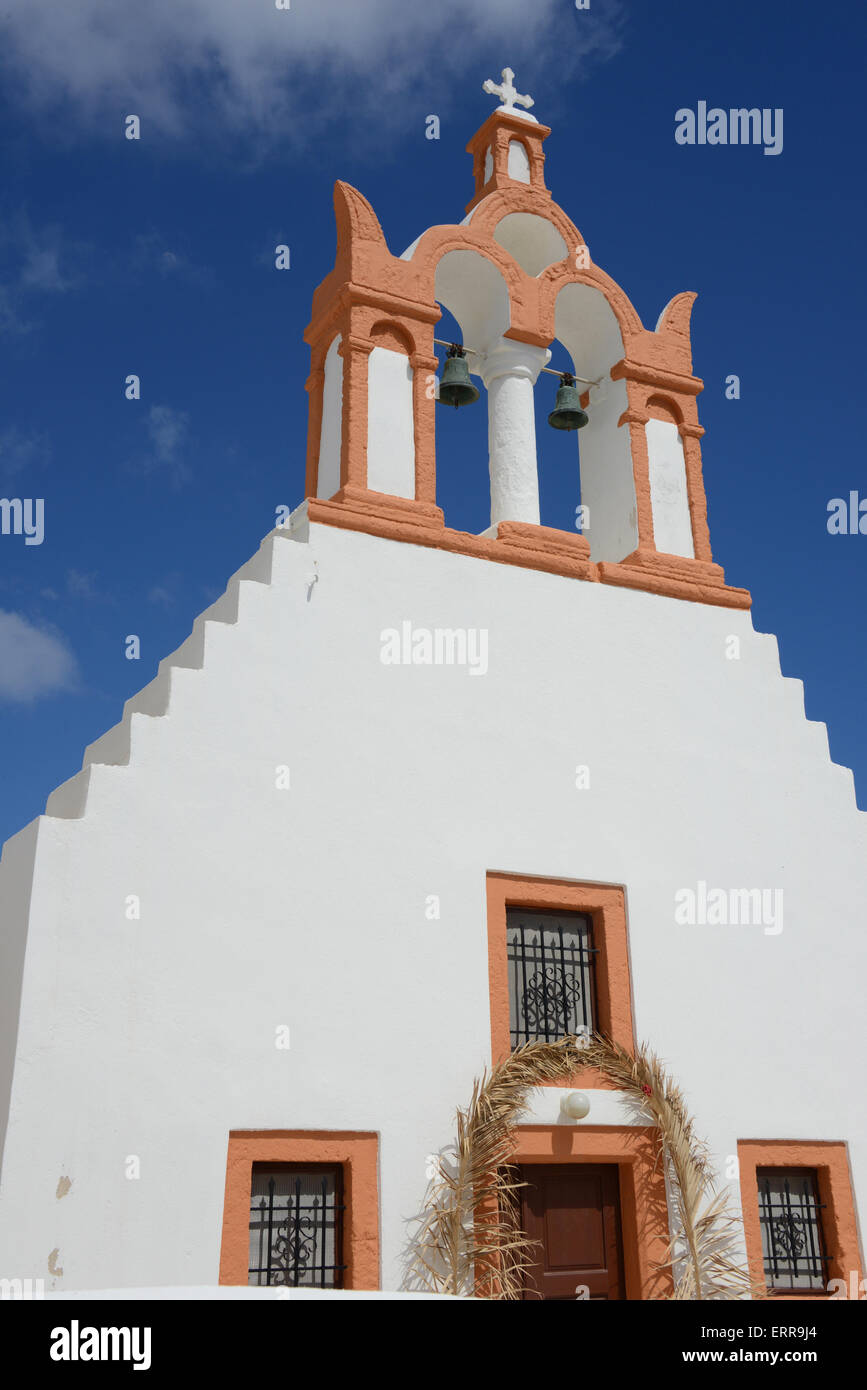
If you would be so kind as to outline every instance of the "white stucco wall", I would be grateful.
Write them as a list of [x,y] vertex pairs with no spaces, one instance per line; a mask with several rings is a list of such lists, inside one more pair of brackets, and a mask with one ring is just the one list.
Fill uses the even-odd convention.
[[[626,885],[636,1031],[662,1055],[683,1088],[720,1171],[741,1137],[849,1140],[857,1195],[867,1192],[867,1140],[859,1094],[867,838],[849,772],[830,763],[824,726],[805,720],[801,682],[781,677],[775,639],[754,631],[748,614],[563,578],[316,525],[274,534],[181,651],[127,714],[125,726],[96,751],[128,762],[94,763],[51,802],[80,816],[41,819],[31,904],[13,884],[5,940],[28,937],[16,1069],[0,1190],[0,1276],[45,1277],[47,1290],[213,1284],[217,1278],[228,1132],[233,1129],[376,1130],[380,1135],[383,1287],[398,1286],[407,1225],[425,1192],[425,1158],[450,1140],[455,1106],[465,1102],[490,1050],[485,874],[488,870]],[[714,886],[784,888],[785,928],[676,926],[674,892],[702,880]],[[409,619],[415,626],[487,629],[490,667],[482,678],[459,666],[383,666],[380,633]],[[538,1096],[536,1117],[556,1121],[559,1093]],[[588,1122],[616,1118],[617,1103],[596,1097]],[[591,788],[576,790],[575,765],[590,766]],[[141,920],[125,919],[128,895],[141,897]],[[291,1050],[274,1047],[277,1026],[290,1026]],[[290,790],[275,789],[277,766],[291,767]],[[7,846],[0,881],[20,874]],[[424,916],[429,894],[440,896],[440,920]],[[140,1156],[141,1178],[123,1176],[130,1154]],[[740,637],[740,660],[726,660],[728,636]]]
[[337,335],[330,344],[324,366],[323,406],[317,484],[317,497],[329,499],[340,488],[340,474],[342,431],[343,380],[343,358],[339,354],[341,336]]
[[369,354],[368,400],[367,484],[373,490],[406,498],[415,497],[415,462],[413,388],[413,371],[406,355],[377,345]]
[[695,558],[688,498],[683,446],[676,423],[650,418],[645,427],[649,466],[649,478],[655,547],[660,552]]
[[40,821],[36,820],[4,844],[0,864],[0,1159],[2,1154],[8,1116],[16,1052],[21,991],[35,852]]

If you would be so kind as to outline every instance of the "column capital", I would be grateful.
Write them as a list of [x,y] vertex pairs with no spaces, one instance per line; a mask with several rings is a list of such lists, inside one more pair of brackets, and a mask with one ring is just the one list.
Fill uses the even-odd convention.
[[357,353],[368,357],[376,345],[374,341],[357,334],[347,334],[342,337],[340,346],[338,350],[339,355],[345,359],[352,353]]
[[541,370],[551,359],[551,350],[515,340],[503,338],[476,361],[475,369],[482,379],[486,388],[490,389],[491,383],[501,377],[508,376],[526,379],[534,385]]

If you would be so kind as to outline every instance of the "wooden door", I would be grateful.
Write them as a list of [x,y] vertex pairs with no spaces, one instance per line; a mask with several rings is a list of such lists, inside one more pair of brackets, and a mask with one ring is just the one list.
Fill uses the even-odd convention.
[[524,1299],[564,1300],[577,1298],[579,1287],[587,1286],[590,1300],[624,1299],[618,1170],[617,1165],[589,1165],[574,1163],[562,1165],[528,1165],[521,1168],[521,1180],[529,1185],[520,1190],[523,1228],[529,1237],[542,1243],[534,1248],[531,1267],[526,1271]]

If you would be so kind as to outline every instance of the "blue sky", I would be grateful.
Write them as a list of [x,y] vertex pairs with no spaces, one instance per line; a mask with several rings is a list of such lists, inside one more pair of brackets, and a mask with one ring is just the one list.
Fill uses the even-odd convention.
[[[867,754],[862,715],[867,658],[863,619],[867,536],[828,535],[828,500],[866,489],[859,329],[864,318],[862,136],[865,19],[861,7],[736,1],[711,8],[676,0],[651,5],[561,0],[474,0],[465,6],[416,7],[396,0],[293,0],[287,12],[267,2],[160,0],[138,8],[91,0],[66,6],[10,0],[0,21],[0,117],[5,137],[0,184],[0,497],[45,498],[45,542],[0,535],[0,842],[40,813],[51,790],[79,768],[84,747],[119,719],[124,700],[146,682],[272,525],[276,506],[303,498],[308,351],[302,339],[314,289],[334,263],[333,181],[342,177],[369,197],[397,254],[429,224],[461,220],[473,186],[466,143],[494,105],[480,84],[509,63],[553,133],[546,144],[548,186],[585,235],[594,259],[624,287],[648,327],[675,292],[698,290],[693,332],[712,547],[730,582],[752,590],[755,627],[779,635],[783,673],[805,679],[808,717],[827,721],[833,759],[854,769],[860,804],[867,807]],[[489,519],[483,406],[439,414],[440,498],[449,525],[480,531]],[[675,111],[698,105],[784,109],[783,153],[767,157],[760,147],[677,145]],[[543,522],[571,526],[575,453],[540,425]],[[142,660],[125,660],[124,637],[141,635]],[[124,139],[124,117],[141,116],[142,140]],[[127,374],[141,376],[142,400],[123,398]],[[274,269],[276,244],[291,246],[291,270]],[[425,116],[440,116],[441,139],[425,139]],[[725,377],[739,375],[741,399],[725,399]],[[550,408],[542,378],[539,413]]]

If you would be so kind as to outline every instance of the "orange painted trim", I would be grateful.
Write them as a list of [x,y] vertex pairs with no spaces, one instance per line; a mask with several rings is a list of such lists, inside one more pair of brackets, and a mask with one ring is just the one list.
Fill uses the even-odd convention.
[[[562,289],[570,283],[584,284],[599,290],[607,301],[618,323],[625,353],[647,346],[657,351],[664,350],[663,345],[651,342],[655,335],[647,333],[643,328],[637,311],[622,288],[594,262],[585,268],[579,269],[574,266],[574,253],[581,241],[570,247],[570,253],[563,260],[548,267],[534,282],[537,287],[537,324],[549,345],[556,336],[556,301]],[[610,374],[614,380],[615,375],[613,367]]]
[[343,1256],[346,1266],[342,1287],[350,1289],[378,1289],[380,1285],[379,1248],[378,1137],[375,1133],[316,1131],[232,1131],[229,1136],[219,1280],[220,1285],[247,1285],[248,1277],[250,1200],[253,1162],[339,1164],[343,1167],[345,1215]]
[[652,497],[650,483],[649,453],[644,421],[637,423],[632,384],[628,382],[627,390],[630,403],[629,420],[630,448],[633,467],[633,480],[639,549],[655,551]]
[[690,374],[675,372],[664,367],[624,359],[612,367],[610,373],[612,380],[624,378],[634,382],[689,396],[697,396],[704,388],[703,381]]
[[[538,283],[528,275],[506,249],[489,233],[479,230],[472,223],[468,226],[442,225],[427,229],[420,238],[411,261],[420,296],[429,296],[432,301],[436,291],[436,274],[439,263],[447,253],[454,250],[473,251],[491,263],[502,277],[509,292],[512,328],[524,335],[539,331],[534,304]],[[511,205],[514,200],[506,200],[505,195],[498,193],[490,196],[497,206],[506,201]]]
[[748,590],[724,585],[722,568],[712,563],[662,554],[655,551],[639,549],[619,563],[599,562],[599,582],[655,593],[664,596],[738,609],[748,609],[751,605],[751,597]]
[[[767,1167],[793,1168],[804,1167],[816,1170],[819,1200],[825,1207],[820,1213],[826,1253],[831,1257],[828,1266],[828,1280],[843,1279],[848,1291],[851,1272],[856,1271],[858,1286],[864,1275],[847,1147],[844,1142],[764,1140],[737,1142],[743,1222],[750,1273],[759,1285],[765,1281],[762,1250],[756,1169]],[[803,1294],[769,1291],[768,1298],[797,1302],[827,1299],[829,1294]]]
[[523,550],[537,550],[545,556],[560,555],[574,562],[586,562],[586,578],[593,578],[590,563],[590,544],[583,535],[529,523],[503,521],[498,523],[497,544],[515,546]]
[[691,430],[684,425],[680,427],[680,431],[684,457],[688,500],[692,530],[695,559],[701,561],[712,561],[712,555],[707,517],[707,504],[701,460],[699,426]]
[[371,310],[371,319],[384,313],[395,316],[403,322],[416,328],[434,325],[443,316],[439,305],[417,301],[397,294],[371,290],[368,286],[348,282],[335,289],[332,296],[311,320],[304,332],[304,340],[313,347],[326,338],[330,340],[337,330],[335,325],[344,320],[349,310],[366,309]]
[[374,346],[372,341],[359,339],[357,335],[344,335],[338,350],[344,361],[341,458],[340,481],[342,486],[351,485],[367,487],[367,453],[369,374],[369,356]]
[[692,359],[690,335],[691,315],[697,295],[694,291],[677,293],[667,304],[659,318],[656,330],[657,336],[665,340],[682,361],[687,372],[692,373]]
[[694,438],[700,440],[706,432],[700,424],[681,421],[678,426],[680,434],[684,438]]
[[631,1301],[667,1299],[673,1291],[673,1273],[665,1265],[670,1237],[665,1181],[659,1155],[659,1134],[654,1127],[632,1126],[591,1126],[581,1125],[520,1126],[516,1131],[516,1145],[510,1161],[521,1165],[560,1163],[609,1163],[618,1165],[626,1299]]
[[[576,911],[588,914],[592,920],[593,944],[599,951],[595,973],[596,999],[599,1015],[596,1027],[631,1052],[635,1044],[624,888],[554,879],[528,878],[502,873],[488,873],[486,881],[492,1062],[497,1062],[511,1054],[506,928],[508,907],[515,906],[530,910]],[[576,1075],[574,1084],[601,1089],[616,1089],[594,1069],[582,1068]]]
[[436,398],[428,393],[429,378],[435,377],[439,367],[439,360],[433,353],[433,334],[431,329],[431,355],[416,353],[409,360],[414,374],[412,383],[415,459],[415,500],[430,506],[436,507],[436,457],[435,448],[436,426]]
[[350,526],[364,531],[363,518],[373,518],[386,522],[393,522],[408,529],[406,539],[415,539],[413,527],[444,528],[443,511],[434,504],[383,493],[349,484],[339,489],[331,499],[308,499],[308,516],[313,506],[313,519],[331,524]]
[[654,394],[647,399],[645,410],[647,419],[654,419],[669,423],[673,423],[679,427],[683,419],[683,413],[675,398]]
[[369,337],[375,346],[381,347],[398,353],[408,358],[415,353],[415,341],[397,319],[383,319],[373,324],[369,331]]

